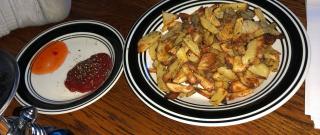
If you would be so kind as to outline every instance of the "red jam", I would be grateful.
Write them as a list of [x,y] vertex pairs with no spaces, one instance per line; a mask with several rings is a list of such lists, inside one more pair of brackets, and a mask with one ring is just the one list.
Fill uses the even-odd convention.
[[93,55],[89,58],[76,64],[68,73],[67,75],[67,79],[65,81],[65,86],[72,92],[76,91],[82,93],[97,90],[106,80],[111,72],[112,68],[112,61],[109,55],[105,53],[99,53],[94,55]]

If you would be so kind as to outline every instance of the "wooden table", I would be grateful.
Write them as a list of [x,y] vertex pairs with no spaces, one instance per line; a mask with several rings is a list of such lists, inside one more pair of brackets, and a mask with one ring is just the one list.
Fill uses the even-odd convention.
[[[57,115],[39,115],[38,122],[42,125],[49,125],[69,129],[77,135],[84,134],[88,134],[92,135],[99,134],[320,134],[319,130],[315,130],[309,116],[304,115],[304,86],[302,86],[292,99],[280,108],[268,115],[257,120],[243,124],[234,126],[214,128],[193,126],[174,121],[163,116],[150,109],[142,102],[138,98],[133,92],[129,86],[123,74],[112,90],[99,100],[93,104],[81,110],[67,114]],[[149,8],[159,1],[157,0],[74,0],[72,4],[72,9],[70,15],[66,20],[85,19],[92,19],[102,21],[110,24],[119,30],[122,34],[125,37],[136,20]],[[32,27],[15,30],[5,37],[0,38],[0,48],[6,50],[15,55],[22,49],[27,42],[42,31],[54,25],[54,23],[39,27]],[[306,25],[306,17],[305,0],[280,0],[287,6],[300,18],[302,22]],[[20,105],[14,100],[4,114],[5,116],[12,115],[13,109]]]

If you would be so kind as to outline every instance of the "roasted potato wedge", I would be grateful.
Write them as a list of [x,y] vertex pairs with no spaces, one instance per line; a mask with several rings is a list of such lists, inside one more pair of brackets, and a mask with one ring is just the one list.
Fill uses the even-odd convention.
[[263,46],[264,43],[263,38],[259,38],[252,40],[248,45],[248,46],[244,56],[242,58],[242,62],[244,65],[248,65],[253,62],[257,55],[258,49]]
[[162,32],[169,30],[167,29],[175,25],[175,23],[177,23],[175,20],[177,19],[177,15],[170,13],[164,12],[162,13],[163,21],[163,25]]
[[214,83],[210,81],[204,77],[196,73],[196,74],[193,75],[198,79],[196,80],[199,80],[201,86],[205,89],[209,90],[213,90],[214,88]]
[[212,24],[209,20],[204,17],[200,17],[200,21],[202,26],[210,32],[214,34],[216,34],[220,31],[214,26],[216,25]]
[[217,106],[225,99],[228,94],[226,90],[222,88],[218,88],[220,89],[217,89],[216,93],[211,97],[210,102],[215,106]]
[[255,74],[264,78],[267,78],[269,76],[270,72],[270,71],[267,65],[266,65],[262,63],[261,64],[255,65],[250,66],[248,69],[249,71]]
[[232,80],[230,81],[237,80],[238,79],[237,75],[230,69],[229,69],[226,67],[221,67],[219,68],[218,69],[218,73],[219,73],[227,78],[229,79],[227,80]]
[[201,53],[198,45],[192,40],[191,36],[186,36],[183,40],[186,45],[193,53],[199,57]]
[[156,31],[154,32],[152,32],[144,36],[139,40],[138,45],[138,52],[141,53],[145,51],[152,46],[156,44],[157,44],[158,41],[161,35],[161,33]]
[[190,86],[180,85],[182,84],[170,83],[166,83],[167,86],[171,91],[176,92],[182,93],[186,93],[190,92],[194,90],[194,87]]

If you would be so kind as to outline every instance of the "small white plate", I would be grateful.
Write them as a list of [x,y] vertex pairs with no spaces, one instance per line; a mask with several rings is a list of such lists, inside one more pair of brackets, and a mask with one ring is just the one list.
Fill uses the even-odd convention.
[[[119,32],[107,24],[101,22],[85,20],[78,20],[64,23],[53,27],[42,33],[31,41],[18,55],[18,61],[21,71],[21,76],[25,76],[19,81],[21,81],[17,95],[17,101],[23,105],[31,105],[37,107],[40,113],[51,114],[59,114],[74,111],[89,105],[100,98],[110,90],[120,76],[122,71],[122,57],[124,40]],[[79,93],[81,92],[72,92],[67,89],[64,82],[66,80],[67,74],[76,64],[87,59],[91,56],[98,53],[106,53],[111,57],[113,65],[112,70],[108,78],[98,90],[91,92]],[[36,55],[47,46],[48,43],[53,41],[63,41],[66,45],[68,49],[68,54],[63,64],[54,72],[40,75],[31,73],[31,64]]]

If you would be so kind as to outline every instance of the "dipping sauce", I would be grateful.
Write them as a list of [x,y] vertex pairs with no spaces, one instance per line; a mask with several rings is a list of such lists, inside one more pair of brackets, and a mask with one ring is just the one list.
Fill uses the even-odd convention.
[[51,73],[58,69],[64,62],[68,53],[68,49],[66,45],[63,41],[51,41],[53,42],[49,42],[46,46],[33,60],[31,67],[31,72],[34,74],[46,74]]
[[109,55],[105,53],[99,53],[93,55],[89,58],[76,64],[68,73],[67,75],[67,79],[65,81],[65,86],[72,92],[76,91],[82,93],[96,90],[104,83],[111,72],[113,65],[112,61]]

